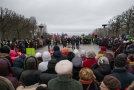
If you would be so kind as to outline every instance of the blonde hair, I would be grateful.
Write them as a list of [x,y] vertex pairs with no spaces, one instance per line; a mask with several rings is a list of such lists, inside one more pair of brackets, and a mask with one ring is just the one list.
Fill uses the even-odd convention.
[[96,78],[93,72],[90,68],[82,68],[79,73],[79,76],[81,80],[87,81],[91,80],[95,80]]
[[128,90],[134,90],[134,80],[131,84],[131,85],[128,86]]
[[103,51],[101,50],[97,53],[100,54],[101,53],[102,54],[106,54],[106,51]]

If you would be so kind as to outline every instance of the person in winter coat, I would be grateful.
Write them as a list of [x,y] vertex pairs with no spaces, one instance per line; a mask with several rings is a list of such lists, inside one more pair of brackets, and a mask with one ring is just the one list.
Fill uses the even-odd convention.
[[72,48],[73,49],[75,49],[75,42],[76,44],[75,39],[73,36],[71,40]]
[[19,57],[20,56],[16,56],[15,53],[15,51],[14,50],[10,50],[10,51],[9,55],[11,59],[13,64],[14,64],[15,59]]
[[79,46],[80,42],[79,38],[76,38],[76,48],[79,49]]
[[82,62],[83,61],[87,59],[86,56],[86,51],[85,50],[81,50],[80,55],[80,57],[82,58]]
[[46,52],[43,52],[42,58],[43,60],[44,61],[40,63],[38,67],[38,69],[42,72],[46,71],[47,69],[48,62],[51,60],[51,56],[49,52],[48,51],[44,51]]
[[10,63],[6,58],[0,58],[0,76],[2,76],[8,79],[13,85],[15,89],[20,85],[19,81],[14,77],[9,76],[10,73],[12,73],[12,71]]
[[98,53],[98,57],[96,58],[99,58],[105,55],[106,53],[106,47],[104,46],[102,46],[100,51]]
[[99,58],[97,63],[96,63],[89,68],[91,68],[93,72],[96,77],[96,79],[99,83],[100,82],[104,79],[105,76],[111,73],[111,68],[110,67],[108,58],[107,58],[104,56]]
[[62,40],[63,48],[67,46],[67,40],[65,38]]
[[129,56],[129,54],[134,54],[134,43],[133,43],[127,46],[129,47],[126,48],[126,52]]
[[55,67],[55,71],[57,72],[58,76],[57,78],[53,79],[51,79],[48,83],[48,88],[52,89],[53,90],[83,90],[81,83],[73,79],[72,78],[72,72],[73,66],[72,62],[71,62],[68,60],[61,60],[61,61],[57,63]]
[[9,56],[10,51],[10,47],[6,45],[4,45],[1,49],[0,58],[4,58],[3,57],[8,59],[11,65],[12,68],[13,64],[13,63],[10,57]]
[[14,86],[13,85],[7,78],[0,76],[0,90],[15,90]]
[[38,51],[35,55],[36,59],[37,57],[38,63],[41,63],[43,61],[42,56],[43,55],[39,52]]
[[101,89],[102,90],[120,90],[121,88],[121,84],[119,80],[115,77],[110,75],[106,75],[101,83],[100,87]]
[[34,56],[30,56],[26,58],[24,62],[24,67],[25,71],[23,71],[20,77],[20,81],[26,86],[28,86],[38,83],[40,74],[42,72],[39,70],[37,70],[38,65],[38,61]]
[[73,77],[72,78],[76,80],[79,80],[79,71],[81,70],[82,66],[82,59],[80,57],[76,56],[72,59],[73,67]]
[[129,74],[125,68],[126,62],[128,61],[124,58],[124,54],[120,54],[118,55],[117,56],[114,61],[114,66],[115,66],[113,70],[110,75],[111,75],[117,78],[121,83],[121,90],[123,90],[129,86],[132,82],[134,79],[134,75],[130,73]]
[[48,69],[46,71],[42,72],[42,74],[40,76],[40,83],[44,83],[48,85],[48,81],[52,79],[57,77],[57,74],[55,70],[55,66],[58,61],[55,59],[50,60],[48,63],[48,67],[47,65]]
[[98,61],[95,57],[96,55],[94,51],[90,51],[88,52],[87,53],[87,59],[83,61],[83,63],[82,67],[89,67],[89,68],[95,63]]
[[14,64],[12,68],[13,76],[17,78],[19,80],[22,72],[24,71],[24,60],[20,58],[16,58]]
[[75,54],[74,53],[70,51],[67,55],[66,57],[68,58],[66,59],[72,62],[72,60],[75,56]]
[[79,83],[80,81],[83,86],[83,90],[100,90],[99,85],[99,84],[96,80],[96,78],[93,72],[90,68],[82,68],[79,73],[79,79],[80,77],[79,81]]

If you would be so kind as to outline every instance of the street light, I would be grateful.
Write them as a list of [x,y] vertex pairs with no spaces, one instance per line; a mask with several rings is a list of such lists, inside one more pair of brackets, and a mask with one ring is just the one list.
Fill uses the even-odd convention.
[[44,27],[43,24],[41,24],[39,25],[40,31],[40,37],[43,36],[42,29]]
[[107,33],[105,27],[108,25],[106,24],[101,25],[103,26],[104,30],[105,34],[104,32],[105,35],[103,36],[107,36]]

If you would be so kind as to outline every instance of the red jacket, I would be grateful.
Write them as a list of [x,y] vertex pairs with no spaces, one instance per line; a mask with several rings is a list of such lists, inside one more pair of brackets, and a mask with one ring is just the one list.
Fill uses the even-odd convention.
[[90,68],[92,65],[98,61],[95,57],[94,59],[87,58],[87,59],[83,61],[83,63],[82,67],[86,67]]

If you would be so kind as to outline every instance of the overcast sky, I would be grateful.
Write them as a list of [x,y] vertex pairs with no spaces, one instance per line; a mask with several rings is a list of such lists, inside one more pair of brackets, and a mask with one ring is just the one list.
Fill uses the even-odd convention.
[[32,16],[35,16],[39,26],[42,23],[47,25],[47,32],[50,33],[61,33],[63,32],[68,34],[71,35],[75,34],[76,35],[81,35],[82,33],[87,34],[91,33],[91,32],[97,28],[101,28],[102,26],[102,24],[107,24],[110,19],[114,16],[121,14],[122,12],[127,10],[132,6],[134,5],[134,0],[0,0],[0,6],[4,7],[2,8],[7,8],[14,11],[19,14],[21,14],[28,18]]

